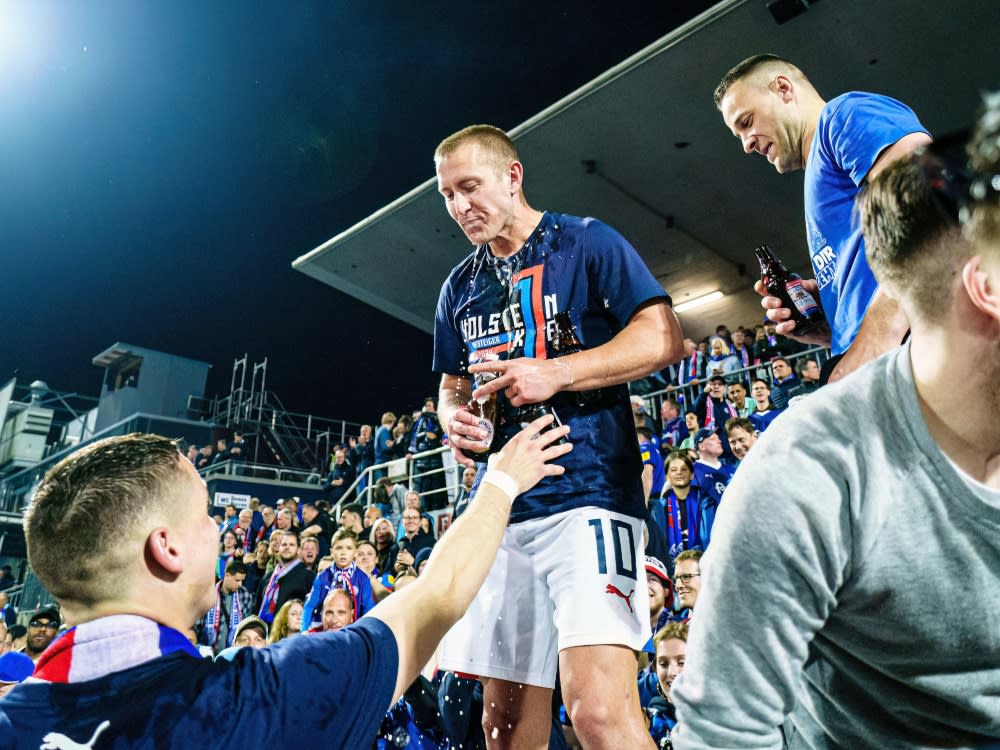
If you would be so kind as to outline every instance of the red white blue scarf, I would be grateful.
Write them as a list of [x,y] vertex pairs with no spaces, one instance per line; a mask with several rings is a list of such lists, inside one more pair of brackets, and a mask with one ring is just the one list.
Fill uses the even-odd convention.
[[697,361],[700,353],[696,350],[691,356],[689,366],[689,380],[692,380],[696,378],[698,374]]
[[355,621],[360,618],[358,594],[359,593],[353,583],[353,577],[357,569],[356,563],[352,561],[348,568],[342,569],[336,568],[332,585],[332,589],[342,589],[348,592],[351,598]]
[[79,625],[66,631],[50,644],[38,660],[32,679],[56,683],[82,682],[127,669],[177,651],[182,651],[197,659],[202,658],[198,651],[182,633],[147,618],[135,615],[112,615]]
[[[709,396],[706,402],[706,413],[705,428],[715,430],[716,426],[714,411],[714,401],[713,397]],[[734,418],[738,416],[735,408],[727,401],[723,401],[723,406],[729,414],[729,418]]]
[[280,580],[290,571],[300,564],[301,560],[295,559],[286,565],[277,569],[273,572],[265,590],[259,615],[266,623],[271,624],[276,613],[276,609],[277,595],[279,590]]
[[230,609],[228,632],[225,647],[231,646],[234,638],[235,632],[239,624],[244,618],[241,601],[237,591],[229,594],[222,591],[222,580],[216,586],[216,596],[215,605],[207,612],[205,623],[207,628],[212,628],[213,634],[211,646],[217,646],[218,638],[221,627],[222,613],[222,602],[224,597],[231,597],[232,601]]

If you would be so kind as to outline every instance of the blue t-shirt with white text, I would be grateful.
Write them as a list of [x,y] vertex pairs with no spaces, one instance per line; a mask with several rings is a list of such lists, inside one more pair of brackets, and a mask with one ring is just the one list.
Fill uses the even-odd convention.
[[[485,245],[477,249],[453,270],[442,289],[436,313],[433,368],[438,373],[468,377],[466,365],[493,354],[504,360],[522,357],[546,358],[554,355],[551,345],[556,333],[555,314],[566,310],[585,349],[605,344],[623,329],[640,306],[649,301],[670,301],[634,249],[619,233],[598,220],[546,212],[524,246],[510,259],[496,259]],[[642,496],[641,467],[633,417],[625,384],[604,389],[606,395],[597,406],[578,407],[575,393],[556,394],[550,402],[562,422],[570,425],[574,450],[558,462],[567,468],[563,476],[547,477],[513,504],[511,523],[542,517],[580,507],[597,506],[637,518],[645,517],[645,500]],[[521,429],[505,396],[500,392],[497,402],[501,417],[496,439],[504,443]]]
[[846,351],[854,339],[878,285],[868,265],[862,234],[855,208],[855,199],[870,170],[882,152],[910,133],[927,132],[912,111],[902,103],[888,97],[864,92],[850,92],[830,100],[822,110],[805,169],[804,198],[807,238],[811,260],[824,312],[833,333],[832,348],[834,355]]

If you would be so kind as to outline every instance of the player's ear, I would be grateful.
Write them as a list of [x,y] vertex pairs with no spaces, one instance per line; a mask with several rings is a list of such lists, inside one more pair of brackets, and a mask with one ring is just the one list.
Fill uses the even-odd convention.
[[962,283],[971,304],[982,313],[990,317],[996,322],[1000,322],[1000,278],[997,274],[999,264],[995,263],[991,264],[986,262],[982,256],[977,255],[969,259],[962,269]]
[[523,166],[520,162],[515,160],[508,166],[508,175],[510,182],[511,195],[516,195],[521,192],[523,185],[523,177],[524,171]]
[[175,576],[183,571],[183,553],[166,527],[158,527],[153,529],[147,537],[144,552],[144,557],[148,567],[153,568],[158,575],[166,574],[171,577]]

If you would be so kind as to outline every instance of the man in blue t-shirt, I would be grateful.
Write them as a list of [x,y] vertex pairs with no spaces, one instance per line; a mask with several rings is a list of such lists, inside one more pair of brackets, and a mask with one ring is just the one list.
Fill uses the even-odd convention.
[[[433,370],[442,374],[438,412],[458,459],[469,463],[462,451],[483,453],[500,448],[521,422],[519,407],[546,402],[571,429],[576,450],[563,462],[568,472],[557,481],[545,480],[515,503],[503,548],[480,596],[443,645],[441,667],[486,677],[484,697],[506,746],[538,747],[547,743],[550,702],[558,664],[562,669],[562,686],[573,727],[585,746],[652,747],[642,721],[634,679],[635,654],[647,640],[646,587],[640,585],[642,524],[646,511],[635,425],[625,384],[665,367],[682,356],[681,334],[666,295],[629,243],[612,228],[594,219],[537,211],[528,204],[522,190],[524,170],[513,143],[501,130],[488,126],[472,126],[444,140],[435,152],[438,186],[449,213],[476,249],[454,269],[442,287],[436,315]],[[568,354],[557,349],[558,313],[566,313],[584,350]],[[496,423],[481,422],[464,407],[473,397],[483,403],[496,394]]]
[[659,447],[661,456],[665,458],[673,450],[677,448],[689,436],[689,432],[685,424],[685,420],[680,416],[680,404],[673,398],[666,398],[662,401],[660,414],[662,423],[662,428]]
[[[54,640],[40,656],[32,679],[17,686],[0,703],[0,739],[9,750],[92,747],[138,748],[171,747],[284,747],[292,744],[350,750],[372,746],[381,719],[432,656],[441,638],[465,611],[486,576],[504,534],[512,502],[543,477],[560,475],[565,469],[550,462],[567,454],[571,447],[549,445],[569,432],[563,427],[540,434],[551,423],[545,418],[534,421],[489,462],[474,503],[453,525],[419,580],[381,602],[371,614],[340,630],[284,640],[268,648],[239,650],[230,661],[204,660],[183,633],[217,601],[213,573],[218,544],[218,528],[205,511],[208,500],[205,483],[172,440],[156,435],[134,434],[109,438],[85,446],[53,467],[37,489],[24,521],[28,556],[35,574],[60,602],[66,621],[75,625]],[[89,513],[95,502],[106,512]]]
[[[741,140],[745,153],[759,152],[781,173],[805,169],[804,188],[806,231],[815,280],[805,280],[803,287],[818,295],[831,330],[795,337],[795,323],[788,321],[791,313],[777,298],[765,296],[763,303],[771,319],[779,322],[777,332],[808,344],[831,346],[835,355],[843,355],[830,379],[839,378],[900,344],[909,326],[898,304],[880,290],[867,262],[861,230],[854,213],[855,198],[863,185],[894,160],[931,140],[911,109],[886,96],[854,91],[825,102],[800,69],[775,55],[758,55],[745,60],[726,73],[714,92],[714,100],[730,130]],[[757,291],[766,296],[765,288],[758,283]]]

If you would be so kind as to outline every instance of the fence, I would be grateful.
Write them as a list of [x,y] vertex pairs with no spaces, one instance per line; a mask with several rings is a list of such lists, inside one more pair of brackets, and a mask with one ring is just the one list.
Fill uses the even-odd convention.
[[[658,418],[663,399],[672,398],[679,402],[681,415],[692,408],[703,390],[704,381],[700,381],[686,386],[671,386],[641,396],[645,400],[648,414]],[[773,383],[773,375],[770,362],[741,368],[723,375],[727,383],[744,382],[757,377],[761,377]],[[794,371],[798,362],[810,359],[816,360],[821,368],[831,355],[830,349],[822,347],[815,347],[781,358],[787,361]]]

